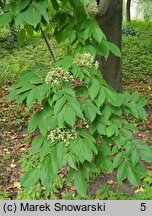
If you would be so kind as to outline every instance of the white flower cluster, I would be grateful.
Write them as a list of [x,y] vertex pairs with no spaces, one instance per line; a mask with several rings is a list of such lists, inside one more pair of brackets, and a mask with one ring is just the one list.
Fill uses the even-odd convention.
[[94,66],[97,70],[99,67],[99,62],[97,61],[95,61]]
[[98,61],[94,61],[94,57],[89,53],[85,53],[81,54],[78,54],[75,59],[74,63],[76,63],[78,67],[86,67],[91,68],[93,65],[97,70],[99,67],[99,63]]
[[86,6],[86,11],[91,14],[93,15],[97,15],[99,11],[98,8],[97,1],[95,0],[88,0],[87,2],[86,0],[86,4],[85,8]]
[[74,129],[66,128],[68,127],[63,127],[61,128],[56,128],[51,130],[47,138],[49,139],[47,140],[51,140],[54,143],[58,142],[62,142],[66,143],[67,146],[69,144],[69,140],[73,140],[77,138],[77,133]]
[[60,67],[56,67],[58,68],[52,68],[48,73],[45,80],[46,83],[49,84],[51,83],[53,85],[61,86],[62,82],[65,81],[74,81],[74,79],[75,79],[73,75],[69,74],[71,73],[67,71],[64,71],[64,69]]

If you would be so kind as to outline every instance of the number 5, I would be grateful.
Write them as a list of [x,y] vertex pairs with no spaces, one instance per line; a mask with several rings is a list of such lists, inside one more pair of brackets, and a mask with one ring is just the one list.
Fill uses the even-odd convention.
[[146,203],[141,203],[140,211],[141,209],[141,211],[145,211],[146,209]]

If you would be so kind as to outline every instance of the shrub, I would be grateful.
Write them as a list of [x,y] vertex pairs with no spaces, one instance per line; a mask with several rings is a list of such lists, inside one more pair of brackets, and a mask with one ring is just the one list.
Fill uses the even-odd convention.
[[129,35],[127,36],[123,35],[123,50],[122,48],[123,54],[123,72],[125,77],[136,77],[145,79],[150,79],[152,68],[152,63],[151,65],[152,59],[152,42],[151,35],[152,23],[150,22],[140,22],[134,21],[129,24],[129,25],[134,28],[136,32],[136,36],[133,37]]
[[[19,103],[25,103],[30,110],[36,101],[42,104],[42,109],[32,115],[28,128],[29,134],[38,129],[41,134],[34,139],[30,153],[32,157],[37,158],[35,162],[33,161],[32,168],[24,174],[21,181],[24,186],[31,186],[40,179],[42,184],[46,189],[50,190],[52,181],[57,177],[58,171],[68,163],[70,167],[70,171],[68,174],[67,182],[73,179],[77,190],[81,196],[85,197],[90,174],[100,167],[103,171],[110,172],[117,168],[117,181],[120,183],[127,177],[132,184],[138,185],[141,177],[146,173],[144,167],[140,162],[140,160],[150,161],[152,156],[150,147],[144,145],[138,140],[134,140],[131,131],[137,131],[137,128],[122,117],[122,113],[126,112],[126,116],[132,114],[135,118],[146,119],[146,114],[143,108],[147,101],[136,92],[130,95],[129,93],[118,94],[110,87],[106,83],[103,79],[100,72],[97,68],[97,64],[89,53],[85,53],[72,56],[67,56],[53,64],[50,71],[27,70],[21,74],[21,78],[18,84],[12,86],[12,90],[8,97],[11,100],[17,99]],[[60,77],[62,72],[63,73],[62,80]]]
[[135,36],[136,34],[134,29],[130,26],[123,26],[122,29],[122,34],[126,35],[130,35]]

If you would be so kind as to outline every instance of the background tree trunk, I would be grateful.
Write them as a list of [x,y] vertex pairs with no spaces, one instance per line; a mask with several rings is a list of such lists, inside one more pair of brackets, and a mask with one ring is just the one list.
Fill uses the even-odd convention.
[[131,8],[131,0],[127,0],[126,7],[126,22],[130,22],[131,20],[131,10],[130,12]]
[[[100,0],[99,5],[99,14],[97,18],[98,21],[101,28],[105,34],[107,38],[107,40],[115,44],[121,49],[122,39],[121,40],[122,22],[122,0]],[[122,90],[122,59],[117,57],[111,53],[110,54],[107,60],[101,57],[97,57],[98,60],[100,65],[100,69],[102,73],[104,78],[110,86],[111,85],[116,91],[121,92]]]

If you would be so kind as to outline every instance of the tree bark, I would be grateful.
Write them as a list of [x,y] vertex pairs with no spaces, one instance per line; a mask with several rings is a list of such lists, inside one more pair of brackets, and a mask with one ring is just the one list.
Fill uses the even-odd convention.
[[127,0],[126,7],[126,22],[130,22],[131,20],[131,10],[130,12],[131,8],[131,0]]
[[[122,0],[100,0],[99,5],[99,14],[97,17],[97,19],[102,30],[106,36],[108,41],[115,44],[121,49],[122,40],[121,36],[122,24]],[[122,91],[122,59],[117,57],[111,53],[110,54],[107,60],[101,57],[97,57],[98,61],[99,61],[100,69],[106,82],[117,91],[120,92]]]

